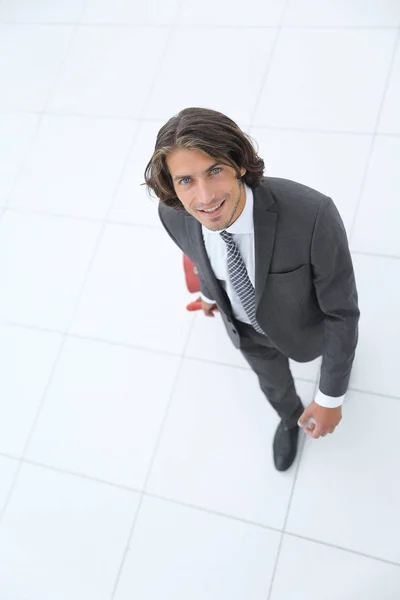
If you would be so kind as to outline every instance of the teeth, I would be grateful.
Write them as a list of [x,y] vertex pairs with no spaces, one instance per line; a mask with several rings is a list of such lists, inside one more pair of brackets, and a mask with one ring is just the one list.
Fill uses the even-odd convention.
[[219,206],[218,204],[217,208],[216,206],[215,208],[206,210],[204,208],[203,212],[210,213],[214,212],[222,205],[222,201]]

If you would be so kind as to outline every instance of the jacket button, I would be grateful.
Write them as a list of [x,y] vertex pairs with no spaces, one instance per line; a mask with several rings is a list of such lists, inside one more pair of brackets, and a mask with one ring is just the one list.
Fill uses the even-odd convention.
[[227,318],[227,322],[230,323],[232,322],[230,318],[228,316]]
[[233,328],[232,331],[235,335],[237,333],[236,329]]

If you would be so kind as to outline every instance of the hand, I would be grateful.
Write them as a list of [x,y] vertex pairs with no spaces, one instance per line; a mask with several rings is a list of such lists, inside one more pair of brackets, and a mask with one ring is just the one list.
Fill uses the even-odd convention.
[[214,317],[214,312],[218,310],[216,302],[211,304],[206,302],[201,298],[201,301],[202,309],[207,317]]
[[310,423],[304,428],[304,432],[311,437],[316,439],[321,436],[324,437],[329,433],[333,433],[336,427],[342,419],[342,407],[340,406],[336,408],[326,408],[319,405],[314,401],[305,409],[298,422],[299,426],[304,427],[311,418],[315,420],[315,422]]

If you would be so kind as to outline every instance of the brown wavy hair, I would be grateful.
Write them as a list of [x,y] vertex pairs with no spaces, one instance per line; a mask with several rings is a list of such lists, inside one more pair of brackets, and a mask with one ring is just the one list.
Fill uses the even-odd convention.
[[[219,162],[230,166],[235,169],[238,178],[252,188],[257,187],[263,178],[264,161],[258,156],[253,139],[242,131],[235,122],[222,113],[209,109],[193,107],[183,110],[169,120],[158,132],[154,152],[145,170],[145,182],[148,187],[159,199],[163,204],[180,210],[184,208],[176,194],[166,161],[166,157],[176,148],[196,149]],[[241,177],[240,170],[243,166],[247,172]]]

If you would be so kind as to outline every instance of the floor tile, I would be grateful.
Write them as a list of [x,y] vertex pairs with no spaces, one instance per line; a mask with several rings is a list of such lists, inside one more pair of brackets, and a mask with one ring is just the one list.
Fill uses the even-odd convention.
[[[146,488],[148,492],[199,506],[253,522],[280,528],[283,524],[291,491],[295,469],[280,473],[274,469],[272,454],[272,441],[279,419],[266,400],[253,373],[245,370],[186,359],[183,365],[153,467]],[[297,382],[297,389],[307,403],[311,401],[314,385],[306,382]]]
[[61,335],[15,326],[0,325],[0,362],[2,366],[2,376],[0,382],[0,451],[17,457],[21,456],[51,374],[62,340]]
[[289,0],[283,23],[284,26],[309,27],[397,27],[400,23],[400,6],[396,0],[370,0],[366,2],[362,0],[353,0],[349,2],[345,0],[337,0],[333,3],[328,0]]
[[[304,363],[300,363],[295,361],[291,359],[289,361],[292,374],[295,379],[298,378],[301,380],[307,380],[311,382],[317,382],[319,375],[321,363],[321,357],[319,357],[312,361]],[[303,402],[307,399],[302,398]]]
[[[91,115],[129,117],[138,118],[141,114],[156,72],[167,37],[167,31],[154,28],[115,27],[94,27],[86,26],[79,29],[70,50],[65,66],[49,103],[49,111]],[[145,49],[145,60],[143,60],[143,49]]]
[[400,134],[400,117],[398,109],[398,106],[400,102],[400,46],[398,46],[387,89],[378,126],[378,131],[382,133]]
[[91,23],[104,23],[108,24],[115,23],[141,25],[170,25],[175,19],[179,1],[175,0],[161,1],[163,0],[150,0],[145,3],[126,0],[87,0],[86,7],[81,21]]
[[10,211],[6,211],[0,224],[0,283],[2,290],[0,297],[0,319],[59,330],[63,330],[67,327],[72,310],[85,277],[100,229],[100,224]]
[[183,350],[193,317],[185,310],[187,296],[181,252],[163,230],[110,224],[106,228],[97,254],[72,324],[71,333],[133,345],[139,347],[180,354]]
[[172,390],[179,365],[179,358],[100,343],[69,338],[64,348],[26,455],[28,459],[59,468],[137,489],[142,489]]
[[343,420],[332,435],[318,440],[307,439],[286,527],[288,531],[376,557],[400,563],[400,553],[398,541],[400,533],[400,520],[398,516],[398,507],[400,500],[400,482],[398,476],[398,441],[400,434],[400,400],[349,391],[343,410]]
[[271,69],[262,93],[253,125],[270,125],[276,127],[313,129],[330,131],[363,132],[369,133],[374,131],[385,85],[389,70],[390,61],[395,42],[396,34],[395,30],[371,30],[319,29],[291,30],[282,30],[279,37]]
[[369,168],[351,240],[351,249],[361,252],[392,255],[400,257],[400,238],[399,234],[400,208],[398,201],[398,195],[400,188],[400,174],[399,170],[400,158],[400,138],[378,136],[375,140]]
[[149,195],[147,188],[144,184],[144,171],[153,153],[156,141],[157,133],[164,123],[160,122],[140,122],[134,140],[131,152],[113,203],[109,216],[109,220],[162,228],[158,215],[158,199]]
[[[227,29],[181,29],[175,30],[175,32],[169,43],[160,74],[154,87],[144,114],[147,118],[160,119],[168,119],[184,108],[194,106],[211,108],[224,113],[238,123],[241,127],[250,123],[254,105],[258,94],[266,64],[269,58],[275,34],[274,30],[258,30],[246,29],[240,30],[240,44],[238,44],[238,31]],[[215,45],[203,41],[217,39],[220,48],[229,48],[229,59],[219,60],[215,53]],[[182,53],[183,47],[190,47],[190,53]],[[164,93],[168,88],[174,91],[169,94]]]
[[2,85],[0,100],[0,109],[42,111],[45,107],[51,90],[67,52],[74,30],[73,26],[66,26],[50,27],[38,25],[10,25],[0,24],[0,78]]
[[[240,27],[258,27],[262,26],[275,27],[279,26],[285,5],[285,0],[250,0],[246,5],[246,10],[243,10],[243,4],[238,0],[234,0],[230,3],[228,9],[226,4],[222,2],[216,3],[209,0],[205,0],[201,6],[201,10],[199,10],[199,4],[194,0],[186,0],[181,7],[178,23],[184,25],[198,25],[229,27],[235,26]],[[235,34],[240,38],[240,30]]]
[[272,177],[280,177],[298,182],[315,189],[327,195],[333,199],[341,215],[347,230],[351,230],[360,191],[367,164],[372,135],[352,135],[266,129],[254,127],[250,130],[250,134],[258,144],[259,154],[264,160],[266,167],[265,174]]
[[353,388],[379,394],[395,396],[400,398],[400,384],[398,376],[398,342],[400,335],[399,305],[400,287],[400,262],[395,259],[366,256],[355,254],[353,258],[359,298],[359,303],[361,315],[359,325],[360,334],[350,384]]
[[47,116],[42,121],[39,132],[31,149],[27,163],[19,178],[18,183],[11,198],[10,206],[71,216],[96,218],[101,219],[106,216],[124,166],[137,124],[132,121]]
[[0,529],[0,576],[4,597],[11,600],[23,599],[40,600],[47,598],[86,600],[90,598],[105,600],[110,598],[128,537],[128,533],[136,511],[139,496],[135,493],[76,477],[29,465],[23,465]]
[[18,460],[13,459],[2,456],[0,456],[0,514],[5,506],[5,505],[18,468]]
[[4,113],[0,115],[0,129],[1,133],[0,140],[0,206],[5,206],[8,202],[10,193],[30,145],[33,136],[39,119],[36,115],[24,114]]
[[18,3],[11,0],[2,0],[0,6],[0,22],[15,22],[38,23],[76,23],[80,16],[86,0],[68,0],[68,2],[54,2],[50,0],[18,0]]
[[[185,352],[186,357],[199,359],[249,369],[248,365],[241,353],[232,343],[227,333],[220,315],[216,313],[214,318],[208,318],[200,310],[196,315],[193,327],[190,336],[189,342]],[[191,296],[188,292],[187,297],[187,303],[196,300],[195,295]]]
[[400,588],[400,567],[347,552],[341,550],[287,535],[285,535],[274,580],[271,600],[287,600],[292,597],[298,600],[318,600],[322,597],[326,600],[353,600],[357,599],[370,600],[397,600]]
[[160,500],[146,497],[143,502],[115,598],[115,600],[167,598],[177,600],[219,600],[223,598],[238,600],[247,597],[253,600],[265,600],[269,586],[280,537],[277,532]]

